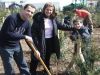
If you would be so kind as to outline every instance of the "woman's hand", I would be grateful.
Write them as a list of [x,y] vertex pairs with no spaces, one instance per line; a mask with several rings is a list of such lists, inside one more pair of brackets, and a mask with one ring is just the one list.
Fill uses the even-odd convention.
[[38,60],[40,57],[40,52],[37,50],[35,50],[34,55]]

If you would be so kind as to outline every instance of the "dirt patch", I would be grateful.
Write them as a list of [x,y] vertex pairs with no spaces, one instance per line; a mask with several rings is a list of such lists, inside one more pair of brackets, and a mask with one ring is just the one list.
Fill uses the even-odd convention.
[[[60,75],[65,75],[63,74],[66,69],[66,68],[71,60],[72,59],[73,49],[73,45],[71,41],[67,36],[66,38],[63,42],[63,46],[61,48],[61,59],[60,59],[58,64],[57,61],[55,57],[57,56],[54,54],[52,56],[50,61],[51,63],[51,67],[50,65],[52,73],[55,75],[57,75],[57,71],[58,73],[59,71]],[[24,50],[24,54],[25,58],[29,64],[30,62],[30,49],[27,45],[23,39],[21,42],[23,50]],[[94,31],[93,36],[92,35],[93,39],[94,42],[96,47],[99,48],[100,48],[99,44],[100,42],[100,33],[99,35],[100,29],[96,28]],[[4,71],[2,63],[2,61],[0,58],[0,75],[3,75]],[[42,75],[42,72],[39,71],[42,71],[43,69],[43,65],[42,67],[40,63],[38,66],[37,72],[38,70],[39,72],[39,75]],[[14,61],[13,66],[14,64],[14,68],[16,72],[17,75],[19,72],[19,71]],[[97,66],[99,62],[97,61],[98,62],[97,64]]]

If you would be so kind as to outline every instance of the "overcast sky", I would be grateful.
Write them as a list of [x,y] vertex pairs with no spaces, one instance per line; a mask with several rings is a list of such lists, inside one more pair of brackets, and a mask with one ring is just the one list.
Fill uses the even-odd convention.
[[73,0],[0,0],[1,1],[6,2],[4,1],[9,2],[14,1],[19,3],[20,1],[24,1],[26,3],[39,3],[52,2],[59,2],[60,3],[60,7],[61,7],[71,4]]

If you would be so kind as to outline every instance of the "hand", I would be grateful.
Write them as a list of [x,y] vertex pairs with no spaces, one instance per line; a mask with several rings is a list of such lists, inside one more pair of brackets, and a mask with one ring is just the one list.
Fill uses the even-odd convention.
[[34,55],[38,60],[40,56],[40,52],[37,50],[35,50]]
[[25,35],[25,39],[29,41],[29,42],[33,42],[32,37]]

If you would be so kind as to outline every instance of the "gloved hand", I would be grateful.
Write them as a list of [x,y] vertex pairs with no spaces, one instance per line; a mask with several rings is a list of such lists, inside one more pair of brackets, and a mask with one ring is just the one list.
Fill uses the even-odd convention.
[[25,39],[29,41],[29,42],[33,42],[32,37],[25,35]]

